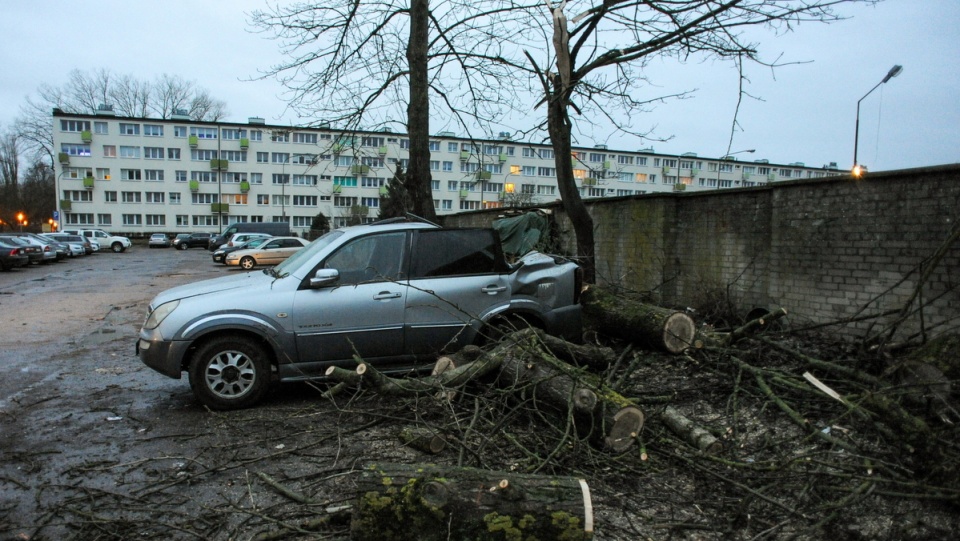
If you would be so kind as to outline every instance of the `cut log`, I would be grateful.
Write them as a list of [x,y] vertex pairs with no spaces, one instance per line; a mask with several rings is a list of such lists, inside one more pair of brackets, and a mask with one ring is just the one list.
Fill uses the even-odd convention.
[[358,502],[351,523],[351,541],[380,541],[386,539],[415,539],[426,541],[457,539],[486,540],[521,539],[553,539],[590,540],[593,534],[593,513],[589,488],[585,480],[571,477],[554,477],[432,465],[374,464],[364,468],[358,481]]
[[504,341],[516,343],[515,355],[503,359],[497,385],[503,387],[514,388],[536,400],[538,406],[549,410],[565,423],[571,411],[579,437],[588,439],[598,447],[614,452],[623,452],[633,445],[643,426],[644,416],[640,408],[608,386],[601,378],[557,359],[544,350],[537,334],[523,331],[511,335]]
[[695,345],[696,326],[692,318],[685,313],[655,306],[631,300],[596,285],[586,287],[581,296],[581,303],[586,323],[599,332],[673,354],[678,354]]
[[700,427],[673,407],[669,406],[665,408],[660,417],[662,422],[674,433],[692,446],[696,448],[706,455],[712,455],[722,451],[723,447],[722,443],[715,437],[706,430]]
[[400,431],[399,438],[404,444],[408,446],[429,454],[439,454],[446,446],[446,440],[442,437],[431,430],[426,428],[418,428],[408,427]]

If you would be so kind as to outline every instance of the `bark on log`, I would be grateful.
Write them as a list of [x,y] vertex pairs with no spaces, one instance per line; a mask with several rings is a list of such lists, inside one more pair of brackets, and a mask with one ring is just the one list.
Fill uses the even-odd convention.
[[351,524],[351,540],[356,541],[382,541],[416,539],[427,541],[455,539],[488,540],[519,539],[555,539],[590,540],[593,533],[593,514],[589,488],[585,480],[569,477],[552,477],[433,465],[373,464],[365,467],[358,481],[358,501]]
[[498,386],[519,388],[555,414],[563,422],[567,422],[570,412],[578,435],[582,438],[587,438],[598,447],[615,452],[623,452],[633,445],[643,426],[644,415],[638,406],[612,389],[599,377],[561,361],[542,349],[542,345],[535,333],[519,332],[509,336],[506,341],[516,344],[513,356],[504,359],[501,364],[501,372],[497,382]]
[[595,285],[590,285],[581,294],[581,303],[587,324],[602,333],[671,353],[678,354],[695,345],[696,327],[692,318],[684,313],[630,300]]
[[418,428],[408,427],[400,431],[399,438],[404,444],[408,446],[429,454],[439,454],[446,447],[446,443],[445,439],[428,428]]
[[712,455],[722,451],[723,447],[722,443],[715,437],[703,428],[696,425],[688,418],[672,407],[668,405],[661,414],[661,420],[670,430],[706,455]]

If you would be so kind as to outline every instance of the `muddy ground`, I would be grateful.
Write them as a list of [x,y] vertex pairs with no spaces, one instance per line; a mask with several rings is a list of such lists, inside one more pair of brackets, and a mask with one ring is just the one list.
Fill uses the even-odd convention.
[[[351,390],[323,399],[327,385],[286,385],[275,389],[262,406],[240,412],[210,412],[194,402],[187,380],[173,380],[145,368],[134,355],[135,336],[153,294],[176,284],[237,272],[212,263],[206,250],[153,250],[138,246],[124,254],[104,254],[0,274],[0,368],[0,540],[56,539],[347,539],[358,473],[365,464],[425,462],[587,479],[596,505],[595,539],[953,539],[959,527],[956,432],[928,419],[937,448],[906,445],[877,422],[797,384],[804,364],[756,343],[735,353],[739,361],[764,365],[759,376],[717,351],[670,356],[616,346],[625,360],[605,377],[642,406],[649,419],[635,446],[623,455],[610,456],[577,439],[536,405],[480,381],[461,390],[452,403],[433,396],[385,397]],[[723,451],[708,457],[665,429],[657,415],[669,403],[719,438]],[[446,451],[429,456],[400,444],[397,433],[409,426],[429,426],[448,438]],[[845,346],[819,342],[815,348],[792,337],[786,343],[811,355],[838,361],[849,354]],[[756,382],[772,380],[774,393],[801,411],[802,423],[790,418]],[[820,375],[843,393],[844,382]]]

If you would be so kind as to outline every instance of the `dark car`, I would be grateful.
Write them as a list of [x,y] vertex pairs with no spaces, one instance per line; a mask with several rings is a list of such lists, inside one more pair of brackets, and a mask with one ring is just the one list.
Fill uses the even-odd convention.
[[251,239],[241,244],[233,246],[226,246],[219,248],[213,252],[212,257],[214,262],[226,264],[225,259],[227,254],[243,249],[255,248],[271,238],[271,237],[264,236]]
[[21,267],[29,265],[29,258],[24,247],[5,242],[4,239],[0,239],[0,268],[4,271],[8,271],[14,268]]
[[212,234],[210,233],[192,233],[184,237],[178,236],[173,242],[174,247],[181,250],[186,250],[190,248],[198,247],[207,248]]
[[42,263],[50,259],[51,253],[45,253],[43,249],[39,244],[33,243],[21,237],[15,233],[5,233],[0,235],[0,241],[25,248],[30,263]]

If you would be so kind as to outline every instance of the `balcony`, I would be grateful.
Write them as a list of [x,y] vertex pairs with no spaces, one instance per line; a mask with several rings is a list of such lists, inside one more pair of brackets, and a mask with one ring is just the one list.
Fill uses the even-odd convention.
[[211,203],[211,212],[216,213],[229,213],[229,203]]
[[72,209],[72,200],[67,199],[63,199],[61,200],[60,201],[60,207],[62,211],[66,212],[70,212]]
[[477,170],[476,173],[475,178],[478,180],[489,180],[492,178],[492,174],[490,171],[482,170]]
[[611,165],[611,161],[608,160],[603,162],[603,168],[604,170],[608,170],[611,169],[612,163]]
[[86,130],[81,132],[81,138],[82,142],[87,143],[91,143],[92,141],[92,134],[90,131]]
[[460,159],[461,161],[465,161],[469,159],[470,155],[470,153],[466,151],[461,151],[460,155]]
[[332,187],[332,193],[337,194],[343,193],[342,192],[342,185],[338,184],[334,184]]
[[686,190],[687,185],[682,183],[678,183],[673,185],[673,191],[676,192],[682,192]]
[[338,155],[344,150],[344,145],[337,143],[339,144],[334,144],[331,149],[333,153],[333,154]]
[[469,195],[469,191],[467,190],[460,190],[459,195],[460,199],[466,199]]
[[385,186],[381,186],[379,189],[379,195],[382,197],[387,196],[389,192],[388,193],[388,188]]
[[210,159],[210,166],[211,170],[216,171],[228,171],[228,160],[222,159]]
[[199,181],[195,180],[190,180],[189,183],[189,188],[191,192],[197,192],[199,189]]
[[381,155],[382,156],[387,154],[387,147],[385,146],[380,146],[378,150],[379,155]]
[[351,173],[355,175],[358,174],[367,174],[370,170],[370,166],[366,165],[351,165]]
[[499,153],[499,160],[501,163],[506,162],[508,157],[507,156],[505,153],[501,153],[500,155]]
[[82,179],[84,188],[89,189],[93,189],[95,180],[93,177],[86,177]]
[[62,152],[58,154],[58,160],[60,164],[67,165],[70,163],[70,155],[64,152]]
[[596,178],[592,177],[586,177],[582,179],[582,185],[585,186],[593,186],[597,185],[598,182]]
[[249,138],[241,138],[240,141],[240,149],[243,150],[247,150],[249,147]]
[[250,183],[247,181],[241,181],[240,184],[240,189],[241,193],[245,193],[249,192],[250,188]]
[[198,145],[198,136],[194,135],[192,135],[188,137],[188,143],[191,148],[196,148]]
[[351,205],[351,215],[364,217],[369,214],[369,207],[365,205]]

